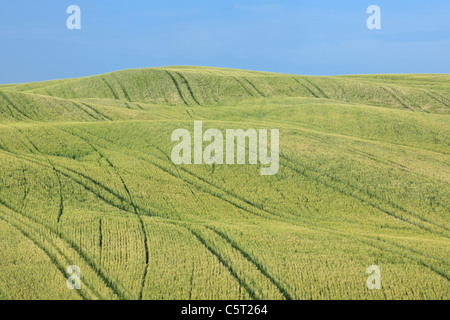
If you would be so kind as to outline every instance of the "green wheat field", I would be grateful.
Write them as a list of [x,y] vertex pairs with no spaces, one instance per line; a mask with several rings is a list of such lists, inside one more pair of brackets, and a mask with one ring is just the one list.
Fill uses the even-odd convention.
[[[450,299],[450,75],[386,75],[315,77],[202,67],[167,67],[121,71],[85,78],[0,86],[0,299]],[[172,148],[171,133],[178,128],[192,129],[195,120],[203,121],[203,129],[280,129],[280,167],[277,175],[261,177],[259,165],[174,165],[170,157]],[[69,290],[66,285],[67,269],[71,264],[81,268],[82,290]],[[382,290],[368,290],[366,269],[373,264],[381,268]]]

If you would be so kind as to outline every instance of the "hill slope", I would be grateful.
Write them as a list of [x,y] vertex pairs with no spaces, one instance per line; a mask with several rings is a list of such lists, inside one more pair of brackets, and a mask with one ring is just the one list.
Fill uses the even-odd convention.
[[[53,298],[94,299],[449,299],[450,173],[450,75],[393,75],[313,77],[214,68],[168,67],[122,71],[86,78],[0,86],[0,299]],[[174,165],[169,157],[174,144],[169,138],[175,129],[184,128],[192,132],[194,120],[202,120],[204,129],[280,129],[280,168],[277,175],[261,177],[258,165]],[[366,287],[366,267],[376,264],[382,269],[382,290],[369,291]],[[66,270],[69,265],[78,265],[82,272],[83,290],[67,290]],[[33,281],[27,281],[32,271]]]
[[[450,102],[448,96],[450,75],[408,76],[358,76],[336,77],[311,77],[214,68],[170,67],[166,68],[142,69],[121,71],[103,75],[71,80],[61,80],[32,84],[1,86],[3,101],[7,98],[5,91],[22,92],[24,96],[9,97],[11,104],[20,99],[36,99],[36,94],[73,100],[86,99],[112,99],[127,102],[174,105],[200,106],[233,103],[248,99],[260,98],[291,97],[320,98],[350,103],[354,103],[406,110],[445,114],[450,112]],[[0,105],[8,104],[4,101]]]

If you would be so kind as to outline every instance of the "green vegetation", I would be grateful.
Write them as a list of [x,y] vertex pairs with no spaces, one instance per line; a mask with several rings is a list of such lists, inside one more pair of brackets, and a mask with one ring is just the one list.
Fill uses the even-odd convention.
[[[0,299],[446,299],[450,299],[450,75],[399,75],[312,77],[213,68],[170,67],[122,71],[86,78],[0,86]],[[276,176],[261,176],[258,166],[196,165],[175,166],[170,160],[172,131],[178,128],[191,129],[195,120],[202,120],[204,129],[280,129],[280,170]],[[80,266],[82,274],[82,290],[68,290],[66,286],[66,268],[71,265]],[[381,266],[382,290],[368,290],[366,268],[371,265]]]

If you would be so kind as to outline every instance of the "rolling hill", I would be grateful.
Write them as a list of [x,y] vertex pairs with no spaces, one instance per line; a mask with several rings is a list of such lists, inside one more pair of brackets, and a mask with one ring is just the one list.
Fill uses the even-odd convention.
[[[92,77],[0,86],[0,299],[450,299],[450,75],[367,75],[320,77],[291,75],[205,67],[166,67],[120,71]],[[280,169],[276,176],[260,176],[259,165],[174,165],[170,158],[172,148],[171,133],[178,128],[192,129],[195,120],[202,120],[204,129],[280,129]],[[66,286],[67,266],[79,265],[82,275],[82,290],[69,290]],[[368,290],[366,268],[378,264],[382,275],[382,290]]]

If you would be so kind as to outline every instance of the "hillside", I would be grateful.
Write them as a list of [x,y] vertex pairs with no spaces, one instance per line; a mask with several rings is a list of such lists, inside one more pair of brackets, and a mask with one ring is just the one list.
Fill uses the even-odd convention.
[[[320,77],[291,75],[227,69],[192,67],[168,67],[120,71],[92,77],[0,86],[0,299],[450,299],[450,75],[371,75]],[[260,176],[259,165],[174,165],[170,158],[172,148],[171,133],[180,127],[192,131],[195,119],[203,121],[203,129],[280,129],[280,169],[276,176]],[[67,290],[66,270],[69,265],[78,265],[82,272],[83,290]],[[377,264],[382,270],[382,290],[368,291],[366,268]]]

